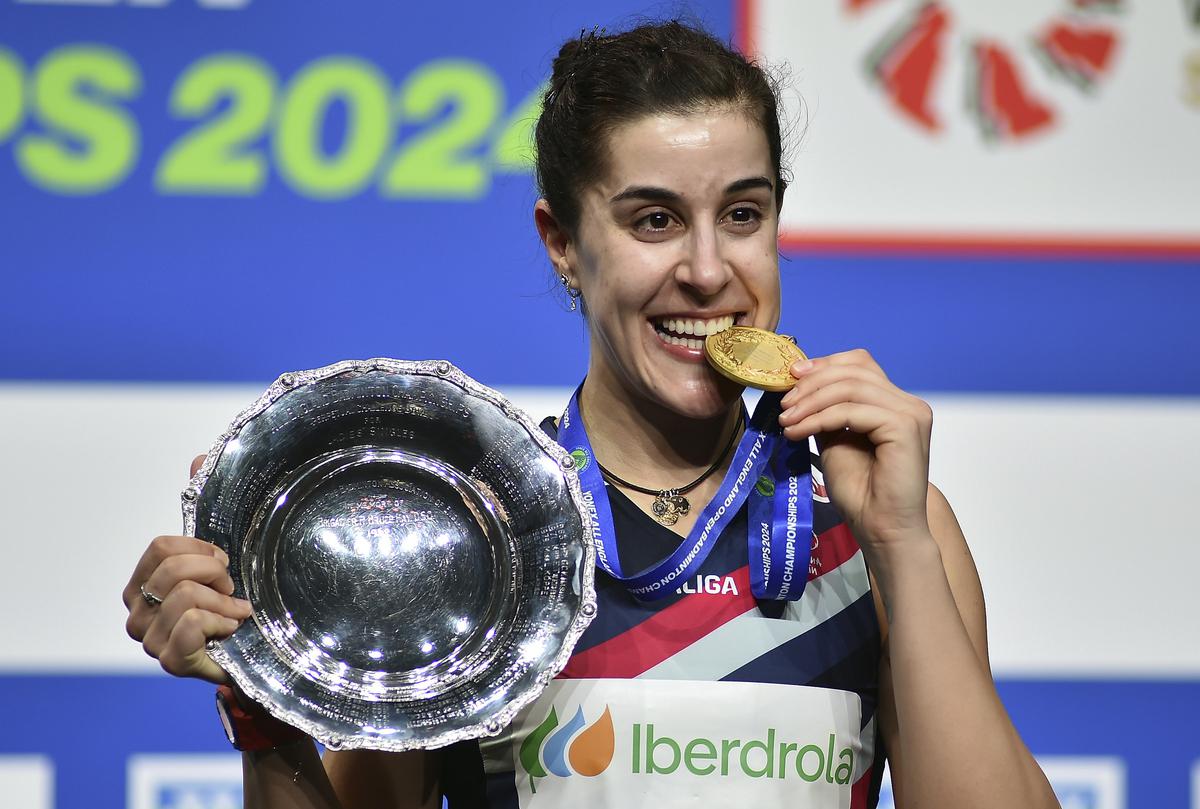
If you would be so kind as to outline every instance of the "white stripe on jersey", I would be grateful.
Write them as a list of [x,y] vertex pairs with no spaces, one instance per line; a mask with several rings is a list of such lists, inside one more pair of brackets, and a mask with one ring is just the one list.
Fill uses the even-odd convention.
[[841,612],[869,591],[869,578],[860,550],[838,567],[809,582],[801,599],[796,602],[789,602],[781,619],[765,618],[755,606],[637,677],[646,679],[718,680],[787,642],[803,634]]

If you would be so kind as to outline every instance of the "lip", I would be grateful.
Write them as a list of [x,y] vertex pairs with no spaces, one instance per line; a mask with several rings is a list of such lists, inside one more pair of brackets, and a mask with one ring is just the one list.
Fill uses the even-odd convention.
[[676,358],[687,362],[700,363],[706,363],[704,348],[694,349],[679,345],[666,342],[661,334],[654,328],[653,324],[648,322],[648,326],[657,345],[668,354]]

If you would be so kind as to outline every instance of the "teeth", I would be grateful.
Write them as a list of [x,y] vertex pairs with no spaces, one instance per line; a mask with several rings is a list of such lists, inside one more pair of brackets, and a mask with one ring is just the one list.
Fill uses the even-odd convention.
[[683,337],[679,337],[674,335],[667,334],[662,336],[664,340],[670,344],[686,347],[690,349],[697,350],[702,349],[704,344],[703,340]]
[[[676,319],[672,318],[659,321],[658,325],[660,329],[670,333],[664,336],[668,338],[684,335],[694,335],[701,338],[705,336],[723,331],[731,327],[734,322],[734,316],[723,316],[706,320]],[[702,340],[693,340],[689,342],[702,344]],[[672,344],[685,344],[676,342]]]

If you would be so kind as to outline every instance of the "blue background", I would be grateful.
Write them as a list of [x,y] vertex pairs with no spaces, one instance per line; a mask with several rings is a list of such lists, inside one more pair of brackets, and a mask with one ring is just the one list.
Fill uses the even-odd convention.
[[[174,80],[198,57],[220,52],[250,53],[270,64],[279,78],[278,102],[290,77],[315,57],[358,54],[383,69],[395,88],[418,66],[443,57],[469,58],[490,66],[504,83],[509,112],[542,82],[561,40],[597,23],[618,26],[648,8],[628,1],[596,5],[582,2],[475,4],[464,14],[437,4],[299,3],[260,0],[237,12],[215,12],[179,1],[165,9],[32,7],[0,2],[0,45],[18,54],[30,74],[44,56],[62,43],[101,43],[124,51],[140,66],[144,87],[126,107],[138,122],[143,145],[135,171],[115,189],[94,195],[64,196],[38,189],[22,176],[13,160],[14,142],[43,128],[32,115],[0,147],[0,256],[5,294],[0,297],[0,379],[264,381],[287,369],[314,367],[349,356],[447,357],[490,384],[574,385],[584,366],[585,330],[550,291],[554,282],[532,226],[533,187],[528,174],[494,173],[488,193],[473,202],[382,199],[373,186],[337,202],[307,199],[286,186],[273,165],[265,190],[251,197],[164,196],[154,191],[153,170],[167,147],[197,123],[172,119],[166,106]],[[1200,394],[1200,334],[1192,323],[1200,291],[1200,257],[1038,257],[1015,251],[1008,256],[863,254],[791,254],[784,259],[784,326],[813,355],[867,345],[901,386],[921,390]],[[705,0],[689,7],[719,35],[729,36],[732,12],[728,0]],[[335,104],[327,119],[325,149],[337,150],[344,113]],[[251,152],[272,153],[265,137],[250,143]],[[412,126],[393,131],[394,144],[412,135]]]
[[[0,380],[257,381],[353,356],[446,357],[489,385],[574,386],[585,365],[586,335],[581,319],[565,310],[531,224],[536,194],[528,174],[496,172],[484,197],[468,202],[382,199],[373,187],[336,203],[305,198],[284,184],[273,167],[264,191],[249,197],[164,196],[154,191],[153,170],[169,145],[196,124],[172,119],[166,106],[173,83],[193,60],[217,52],[249,52],[273,66],[282,87],[306,62],[332,54],[357,54],[380,66],[395,88],[416,68],[434,59],[457,56],[485,63],[503,80],[509,112],[543,81],[559,42],[597,23],[619,26],[636,13],[671,11],[634,2],[530,2],[458,4],[257,0],[239,12],[214,12],[180,1],[165,9],[36,7],[0,0],[0,44],[19,56],[29,74],[46,54],[64,43],[98,43],[126,52],[141,68],[143,90],[126,106],[141,130],[141,154],[134,172],[112,191],[69,197],[34,187],[12,159],[14,142],[42,125],[29,115],[0,147]],[[1194,256],[1032,256],[1027,253],[894,255],[872,252],[795,252],[783,258],[784,324],[812,355],[867,345],[900,386],[917,390],[1200,396],[1199,260]],[[0,674],[0,753],[44,753],[54,758],[59,809],[123,807],[126,758],[133,753],[226,751],[207,685],[152,676]],[[1035,755],[1118,755],[1127,760],[1132,809],[1186,806],[1188,765],[1200,756],[1200,684],[1195,682],[1035,681],[1001,681],[1000,692]],[[688,7],[722,37],[730,34],[732,9],[726,0],[701,0]],[[335,109],[326,128],[326,146],[336,148],[341,126]],[[271,153],[263,137],[252,148]],[[413,134],[401,126],[394,143]]]
[[[229,748],[215,714],[214,689],[206,684],[154,676],[0,676],[7,716],[0,742],[0,754],[36,752],[51,755],[57,767],[57,805],[60,809],[124,807],[126,758],[139,753],[229,753]],[[1200,683],[1188,681],[1123,681],[1002,680],[998,684],[1000,695],[1034,755],[1114,756],[1126,759],[1131,809],[1186,809],[1188,802],[1188,773],[1191,763],[1200,757],[1200,736],[1195,731],[1195,718],[1200,715]]]

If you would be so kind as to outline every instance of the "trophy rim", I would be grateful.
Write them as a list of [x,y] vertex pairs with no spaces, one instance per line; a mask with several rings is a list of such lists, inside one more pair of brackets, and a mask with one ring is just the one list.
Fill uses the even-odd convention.
[[[529,686],[517,692],[498,709],[476,723],[422,737],[394,738],[383,736],[344,735],[327,730],[317,719],[278,703],[242,666],[243,661],[230,653],[225,644],[233,638],[208,641],[207,653],[248,697],[263,706],[270,715],[301,730],[329,749],[370,749],[393,752],[444,747],[457,742],[499,734],[523,708],[532,703],[567,665],[576,644],[596,614],[595,552],[586,518],[587,508],[576,466],[569,453],[542,430],[536,421],[499,392],[477,381],[446,360],[405,360],[383,357],[360,360],[348,359],[313,369],[281,373],[255,401],[240,412],[211,445],[204,461],[180,494],[185,536],[195,536],[199,500],[225,449],[247,424],[291,392],[320,381],[350,373],[380,371],[398,375],[433,376],[462,388],[466,393],[487,401],[522,426],[544,454],[558,463],[575,512],[579,516],[582,557],[579,566],[580,593],[569,627],[562,633],[559,651],[543,666]],[[249,625],[243,621],[237,632]]]

